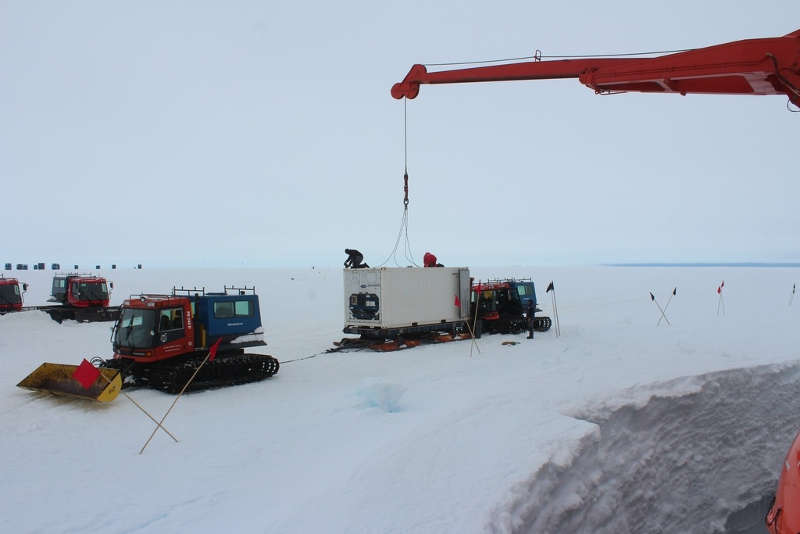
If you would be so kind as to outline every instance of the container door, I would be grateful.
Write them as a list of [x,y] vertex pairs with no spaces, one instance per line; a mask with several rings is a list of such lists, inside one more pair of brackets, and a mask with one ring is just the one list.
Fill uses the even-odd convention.
[[349,269],[344,271],[345,323],[350,324],[358,324],[362,323],[375,324],[381,321],[381,290],[380,275],[377,269]]

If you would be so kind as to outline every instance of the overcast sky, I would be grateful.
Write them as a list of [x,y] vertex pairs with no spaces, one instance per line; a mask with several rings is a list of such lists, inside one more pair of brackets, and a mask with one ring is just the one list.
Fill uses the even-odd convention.
[[[337,266],[345,259],[343,248],[357,248],[376,266],[391,252],[402,216],[403,102],[390,98],[389,89],[416,63],[529,56],[537,48],[547,55],[613,53],[694,48],[747,38],[781,36],[800,28],[800,4],[797,0],[546,2],[529,1],[333,2],[1,1],[0,13],[0,261],[215,266]],[[651,261],[799,261],[800,225],[797,136],[800,114],[789,113],[782,96],[595,95],[575,79],[429,86],[408,104],[409,240],[418,262],[428,249],[446,265],[557,264]]]

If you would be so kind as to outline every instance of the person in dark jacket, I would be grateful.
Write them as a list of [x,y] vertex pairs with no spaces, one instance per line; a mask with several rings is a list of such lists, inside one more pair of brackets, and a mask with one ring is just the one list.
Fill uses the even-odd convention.
[[369,264],[363,263],[363,256],[358,250],[352,249],[345,249],[345,253],[349,255],[346,261],[345,259],[344,266],[346,268],[358,269],[361,268],[369,268]]

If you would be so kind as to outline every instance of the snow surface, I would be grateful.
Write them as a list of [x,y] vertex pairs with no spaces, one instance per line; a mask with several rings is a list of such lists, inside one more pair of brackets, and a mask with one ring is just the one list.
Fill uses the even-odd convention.
[[[480,278],[514,275],[534,276],[544,312],[550,314],[550,296],[542,292],[548,280],[555,279],[562,335],[484,336],[471,356],[469,340],[384,354],[367,352],[323,353],[342,333],[342,273],[329,270],[122,270],[103,273],[115,282],[112,305],[137,292],[167,292],[174,284],[220,289],[223,284],[254,284],[260,296],[266,351],[284,362],[277,376],[259,383],[190,394],[181,399],[164,425],[181,440],[177,444],[160,431],[142,455],[137,454],[154,425],[122,396],[105,405],[25,391],[14,386],[41,362],[79,363],[82,358],[110,354],[110,323],[55,323],[40,311],[0,316],[0,352],[4,361],[0,396],[1,532],[584,532],[720,532],[726,515],[762,497],[775,484],[782,459],[800,423],[796,391],[800,376],[800,302],[787,303],[800,270],[782,268],[501,268],[473,271]],[[14,273],[32,284],[25,304],[43,304],[49,292],[51,272]],[[130,394],[157,417],[164,413],[175,397],[153,390],[134,390]],[[663,307],[675,285],[679,289],[667,312],[673,325],[656,327],[659,312],[647,293],[652,290]],[[724,278],[726,314],[718,316],[716,288]]]

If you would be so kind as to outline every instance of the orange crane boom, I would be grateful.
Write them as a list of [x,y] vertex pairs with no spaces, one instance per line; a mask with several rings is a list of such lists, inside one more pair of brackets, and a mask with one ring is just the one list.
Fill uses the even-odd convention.
[[742,40],[654,57],[642,58],[589,58],[523,62],[430,72],[422,64],[415,64],[403,80],[392,87],[391,94],[396,99],[406,98],[413,99],[419,94],[420,84],[434,84],[543,79],[575,78],[598,94],[624,92],[699,94],[728,94],[787,95],[793,104],[800,107],[800,30],[781,37]]

